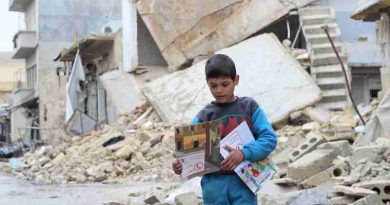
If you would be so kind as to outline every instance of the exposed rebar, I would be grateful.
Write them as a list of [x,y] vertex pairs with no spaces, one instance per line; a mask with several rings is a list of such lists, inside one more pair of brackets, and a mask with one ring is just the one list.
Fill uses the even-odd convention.
[[351,101],[353,107],[355,111],[358,115],[363,125],[367,125],[366,124],[357,107],[352,96],[352,94],[349,84],[350,86],[349,81],[347,75],[346,68],[345,70],[344,64],[340,57],[338,52],[331,37],[329,33],[329,26],[327,25],[325,25],[321,27],[324,31],[325,32],[330,43],[337,57],[337,58],[341,65],[343,71],[347,89],[349,97]]

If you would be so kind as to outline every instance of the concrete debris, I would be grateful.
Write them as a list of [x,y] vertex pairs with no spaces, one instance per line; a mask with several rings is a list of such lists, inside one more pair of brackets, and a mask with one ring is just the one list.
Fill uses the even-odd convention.
[[105,203],[101,204],[103,205],[126,205],[126,204],[118,202],[107,202]]
[[287,205],[303,205],[301,204],[310,205],[319,205],[317,204],[326,205],[331,205],[330,201],[325,197],[314,191],[305,191],[299,195],[295,198],[290,199],[286,204]]
[[290,164],[288,168],[287,169],[287,176],[299,182],[331,167],[333,161],[336,157],[336,153],[332,150],[328,150],[326,149],[324,150],[316,150],[307,155],[306,155]]
[[145,204],[149,204],[147,205],[151,204],[155,204],[160,202],[160,200],[154,195],[152,195],[148,197],[144,200]]
[[302,130],[306,133],[316,130],[318,130],[320,128],[320,124],[317,122],[311,122],[307,123],[302,126]]
[[382,200],[390,200],[390,180],[374,180],[370,181],[362,182],[352,185],[352,187],[357,187],[369,189],[375,191],[379,196]]
[[373,194],[369,195],[363,198],[356,201],[357,202],[352,203],[352,205],[385,205],[381,199],[377,194]]
[[177,196],[176,196],[175,200],[175,204],[178,205],[200,205],[201,203],[201,202],[197,197],[197,196],[194,192],[190,192],[188,193],[181,194]]
[[306,154],[312,151],[319,145],[325,142],[325,141],[320,135],[310,132],[307,136],[307,140],[306,140],[302,143],[295,149],[294,148],[290,154],[290,160],[291,162],[295,161]]
[[324,137],[325,137],[327,141],[331,141],[346,140],[353,142],[355,138],[355,134],[352,126],[346,125],[335,125],[330,127],[325,127],[321,128],[324,129],[321,131],[325,134]]
[[[242,78],[240,79],[246,85],[239,85],[236,89],[236,95],[243,96],[253,97],[262,107],[273,124],[288,119],[291,112],[301,109],[307,106],[311,105],[320,100],[321,96],[321,91],[308,74],[301,66],[281,44],[275,35],[271,34],[263,34],[246,40],[231,47],[218,51],[217,53],[225,54],[231,57],[234,61],[238,72]],[[213,98],[204,80],[204,68],[206,61],[203,61],[185,70],[166,75],[146,85],[143,91],[149,101],[162,119],[170,122],[181,121],[185,121],[189,122],[206,104],[211,102]],[[268,78],[264,78],[264,73],[267,73]],[[279,65],[277,70],[275,65]],[[257,79],[264,79],[260,81]]]
[[389,147],[386,145],[366,145],[368,146],[363,146],[357,147],[354,149],[353,160],[358,161],[362,159],[366,158],[370,161],[379,163],[380,162],[385,158],[384,154],[388,155],[389,152],[390,154],[390,147]]
[[339,157],[340,156],[347,157],[352,155],[353,149],[349,141],[345,140],[341,140],[339,141],[335,141],[324,143],[318,146],[319,149],[330,149],[335,150],[335,151]]
[[317,186],[327,182],[333,181],[334,177],[345,176],[349,175],[350,168],[348,164],[344,163],[339,163],[313,176],[303,181],[300,185],[301,187],[306,188],[316,187]]
[[[175,70],[183,67],[199,56],[207,56],[219,50],[235,44],[245,39],[269,25],[289,13],[290,9],[304,6],[314,1],[312,0],[293,0],[289,3],[280,1],[268,0],[257,1],[245,0],[216,0],[211,2],[206,0],[176,1],[161,1],[139,0],[137,3],[137,10],[147,27],[168,64],[171,69]],[[171,24],[174,20],[175,24]]]
[[271,181],[275,184],[280,185],[293,186],[297,185],[297,181],[293,179],[289,178],[277,178],[279,179],[274,179]]
[[[98,182],[115,183],[124,182],[129,180],[136,181],[166,181],[179,180],[178,176],[174,174],[168,162],[173,161],[174,143],[173,134],[170,128],[171,125],[160,123],[148,123],[147,130],[139,129],[135,132],[132,130],[128,130],[127,124],[117,124],[114,126],[106,126],[102,130],[91,132],[90,135],[84,136],[79,140],[72,140],[69,144],[52,147],[43,147],[35,152],[26,154],[21,161],[26,164],[26,169],[15,169],[15,173],[20,173],[25,179],[34,181],[37,183],[76,183]],[[113,144],[105,146],[101,145],[113,139],[116,136],[123,136],[124,139]],[[159,137],[156,143],[151,147],[150,135]]]
[[364,197],[372,194],[376,194],[376,192],[368,189],[356,187],[351,187],[339,185],[334,187],[335,191],[335,193],[338,193],[343,195],[352,196]]
[[348,196],[334,196],[336,197],[332,197],[330,200],[332,204],[333,205],[342,205],[351,204],[355,202],[355,198]]
[[304,108],[303,115],[306,116],[311,119],[322,124],[330,121],[331,117],[332,117],[332,113],[327,109],[320,107],[309,107],[305,109]]

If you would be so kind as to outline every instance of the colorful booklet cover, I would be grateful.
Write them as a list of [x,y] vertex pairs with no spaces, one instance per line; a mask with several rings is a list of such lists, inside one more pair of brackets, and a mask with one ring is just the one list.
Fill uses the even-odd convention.
[[[265,160],[257,162],[244,161],[237,166],[234,170],[237,174],[245,183],[249,187],[252,192],[256,194],[261,188],[264,181],[269,180],[276,172],[278,168],[271,160],[267,158]],[[226,145],[236,149],[241,149],[244,145],[249,143],[256,140],[255,139],[246,122],[244,121],[220,141],[220,145],[221,147],[220,151],[221,155],[225,158],[228,156],[229,152],[224,148]]]

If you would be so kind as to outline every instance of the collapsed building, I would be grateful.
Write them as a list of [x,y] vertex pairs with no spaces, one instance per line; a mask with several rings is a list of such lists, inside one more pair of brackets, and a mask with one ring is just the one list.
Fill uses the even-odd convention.
[[26,63],[26,78],[27,84],[15,90],[13,96],[13,103],[11,107],[11,128],[12,142],[21,141],[25,144],[33,144],[37,141],[49,141],[55,136],[63,134],[63,128],[65,112],[64,108],[65,90],[65,83],[61,65],[52,61],[56,56],[64,47],[68,47],[76,38],[82,38],[88,33],[100,33],[112,31],[116,31],[120,28],[121,16],[121,9],[119,1],[102,2],[90,1],[83,1],[83,3],[64,1],[56,1],[34,0],[24,1],[14,0],[9,2],[9,11],[20,12],[20,21],[19,30],[14,37],[14,47],[13,58],[18,59],[24,59]]
[[[381,112],[388,113],[388,94],[384,97],[377,111],[372,114],[378,105],[379,90],[385,87],[379,78],[380,56],[376,46],[367,48],[367,56],[356,52],[373,42],[372,24],[364,24],[367,28],[357,32],[367,36],[344,34],[351,29],[345,15],[351,10],[345,9],[347,2],[306,0],[286,1],[235,1],[160,1],[141,0],[136,2],[122,0],[122,18],[121,29],[104,34],[86,35],[67,45],[65,50],[57,50],[54,57],[61,79],[61,100],[62,123],[66,125],[66,132],[74,137],[64,136],[65,145],[54,152],[50,148],[25,156],[26,165],[18,171],[22,177],[44,183],[100,182],[126,178],[128,174],[132,180],[141,180],[136,174],[150,168],[145,164],[145,160],[155,160],[157,166],[163,166],[167,173],[144,180],[175,180],[168,178],[174,173],[160,159],[173,159],[160,151],[172,149],[172,136],[168,133],[154,138],[142,133],[153,128],[153,122],[165,121],[154,128],[161,132],[178,122],[189,122],[199,109],[212,100],[205,83],[202,71],[207,57],[215,53],[228,54],[236,62],[238,71],[246,83],[237,87],[237,94],[253,97],[264,109],[279,134],[279,146],[272,156],[281,169],[273,183],[292,188],[295,192],[283,196],[286,200],[278,203],[279,192],[273,204],[284,204],[292,195],[299,196],[304,193],[296,188],[309,189],[330,182],[341,184],[345,187],[333,187],[325,192],[329,197],[322,195],[318,198],[341,204],[353,203],[364,200],[389,200],[386,195],[370,191],[376,188],[383,192],[389,181],[371,184],[372,180],[387,177],[388,155],[388,142],[386,138],[388,120]],[[366,103],[358,107],[366,122],[372,115],[370,137],[363,133],[364,126],[349,108],[351,104],[347,91],[347,86],[352,86],[352,94],[358,103]],[[146,102],[152,106],[144,110],[140,117],[123,120],[122,116]],[[350,85],[346,81],[338,58],[329,41],[335,42],[336,50],[345,66]],[[259,200],[271,204],[272,195],[265,193]],[[120,141],[106,148],[101,144],[114,138]],[[79,167],[81,155],[89,150],[91,154],[82,160],[85,164]],[[119,132],[112,128],[118,120],[123,123]],[[56,108],[40,109],[39,113],[57,112]],[[329,25],[330,41],[322,28],[325,24]],[[102,161],[92,162],[93,154],[101,155]],[[61,164],[65,161],[68,172],[62,172]],[[361,192],[355,192],[355,187],[362,188]],[[42,125],[34,126],[43,129]]]

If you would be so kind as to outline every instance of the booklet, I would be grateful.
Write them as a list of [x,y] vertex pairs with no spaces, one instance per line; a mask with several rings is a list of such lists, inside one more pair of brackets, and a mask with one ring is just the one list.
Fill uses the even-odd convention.
[[220,164],[223,159],[220,153],[220,148],[219,143],[221,138],[220,127],[220,121],[216,120],[193,125],[182,126],[180,127],[175,127],[175,138],[176,154],[182,164],[183,170],[181,175],[183,179],[190,179],[196,176],[201,176],[205,174],[215,172],[220,170],[219,167]]
[[[219,167],[221,162],[229,153],[224,147],[227,145],[236,149],[240,149],[246,144],[255,140],[246,121],[243,122],[228,134],[222,138],[221,129],[222,124],[220,120],[216,120],[197,124],[178,127],[175,127],[175,137],[176,155],[182,164],[183,169],[181,176],[182,178],[187,180],[197,176],[201,176],[213,172],[220,171]],[[234,170],[238,175],[255,194],[259,191],[264,181],[268,180],[273,176],[277,169],[276,165],[273,164],[271,160],[267,159],[259,162],[254,162],[244,161],[237,166]]]
[[[249,187],[252,192],[256,194],[261,188],[264,181],[269,180],[276,172],[278,168],[271,160],[267,158],[265,160],[257,162],[244,161],[237,166],[234,170],[237,174],[245,183]],[[224,148],[226,145],[236,149],[241,149],[244,145],[256,140],[255,139],[246,122],[244,121],[220,141],[220,151],[221,155],[225,158],[228,156],[229,152]]]

